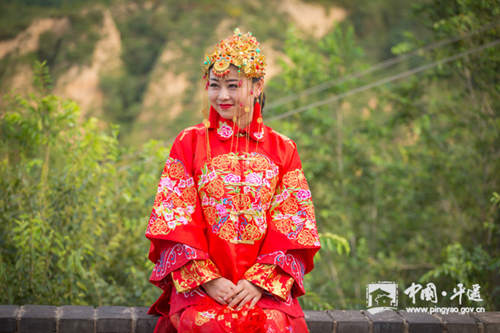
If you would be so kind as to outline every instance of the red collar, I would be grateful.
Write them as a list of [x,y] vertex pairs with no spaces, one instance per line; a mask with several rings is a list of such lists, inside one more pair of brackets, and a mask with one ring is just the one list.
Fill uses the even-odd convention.
[[253,118],[249,126],[244,129],[240,129],[231,119],[226,119],[222,118],[216,110],[211,106],[209,118],[210,124],[209,128],[213,129],[216,134],[221,140],[225,140],[229,139],[234,136],[238,133],[245,134],[249,131],[249,136],[254,140],[261,142],[265,141],[267,135],[267,131],[265,125],[264,127],[263,120],[260,124],[258,121],[259,117],[262,121],[262,118],[260,104],[256,103],[254,106]]

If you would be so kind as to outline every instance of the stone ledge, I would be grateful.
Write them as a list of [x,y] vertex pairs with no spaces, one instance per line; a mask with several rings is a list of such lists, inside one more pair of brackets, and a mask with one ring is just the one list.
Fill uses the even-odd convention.
[[[91,306],[68,306],[26,305],[22,306],[8,305],[0,305],[0,333],[76,333],[152,333],[159,317],[147,315],[148,307],[134,307],[102,306],[95,309]],[[308,327],[311,333],[392,333],[418,333],[422,332],[437,333],[445,332],[450,333],[460,332],[475,333],[500,333],[500,312],[490,312],[466,315],[456,314],[441,315],[439,314],[409,313],[405,311],[391,312],[384,312],[373,315],[366,311],[346,310],[310,311],[305,310],[305,314]]]

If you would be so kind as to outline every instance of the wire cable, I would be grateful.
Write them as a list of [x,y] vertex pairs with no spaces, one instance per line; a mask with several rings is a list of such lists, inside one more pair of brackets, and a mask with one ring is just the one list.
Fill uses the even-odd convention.
[[370,89],[399,79],[404,78],[429,69],[436,66],[440,65],[459,59],[468,55],[500,44],[500,38],[494,41],[464,52],[436,61],[430,63],[386,78],[380,80],[357,88],[338,95],[333,96],[323,100],[309,104],[281,114],[266,119],[267,123],[281,119],[307,110],[311,108],[321,106]]
[[[375,82],[343,93],[296,109],[265,119],[266,124],[267,123],[278,120],[307,110],[310,108],[321,106],[341,99],[373,88],[402,78],[407,77],[426,70],[436,66],[442,64],[464,57],[468,55],[499,44],[500,43],[500,39],[499,39],[479,47],[445,58],[411,70],[406,71],[384,79]],[[154,159],[152,158],[148,158],[143,161],[135,162],[119,167],[118,172],[123,171],[129,168],[133,165],[141,163],[147,163]],[[172,138],[163,142],[165,146],[173,143],[175,138]],[[481,28],[486,30],[488,25]],[[432,44],[428,46],[431,47]]]
[[414,57],[426,51],[429,51],[439,47],[445,46],[485,31],[499,25],[500,21],[496,21],[487,24],[467,34],[459,36],[456,36],[433,43],[420,48],[403,55],[392,58],[381,62],[365,70],[355,72],[346,76],[322,83],[313,87],[306,89],[299,93],[282,98],[271,103],[265,108],[268,110],[275,108],[282,105],[319,92],[353,79],[362,77],[366,75],[391,66]]

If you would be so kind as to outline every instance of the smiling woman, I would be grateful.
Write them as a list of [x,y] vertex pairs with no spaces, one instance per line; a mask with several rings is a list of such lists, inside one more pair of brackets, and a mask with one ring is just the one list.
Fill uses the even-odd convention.
[[155,332],[307,332],[304,315],[296,298],[304,294],[303,278],[313,267],[313,257],[320,247],[311,196],[294,142],[264,125],[261,113],[266,62],[258,47],[259,43],[250,33],[242,35],[237,28],[234,35],[218,44],[204,62],[206,91],[203,123],[183,130],[175,140],[162,174],[146,235],[151,242],[149,259],[156,264],[149,281],[163,289],[163,294],[151,307],[149,313],[160,315]]
[[246,128],[253,116],[253,108],[255,96],[260,96],[264,83],[264,78],[260,79],[254,84],[251,79],[245,77],[241,78],[239,74],[237,66],[230,64],[229,71],[225,76],[220,78],[210,71],[209,76],[208,96],[211,104],[221,117],[225,119],[233,120],[233,117],[240,128]]

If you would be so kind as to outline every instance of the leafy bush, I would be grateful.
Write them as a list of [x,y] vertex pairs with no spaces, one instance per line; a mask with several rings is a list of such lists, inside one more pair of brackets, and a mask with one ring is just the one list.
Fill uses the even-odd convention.
[[[309,307],[365,309],[364,291],[368,283],[386,280],[395,281],[400,288],[400,307],[411,306],[411,300],[402,292],[413,283],[434,282],[439,291],[450,291],[462,282],[469,289],[475,284],[480,285],[483,302],[468,301],[470,306],[483,306],[488,311],[497,311],[500,306],[499,270],[500,266],[500,204],[498,170],[500,170],[500,140],[498,71],[500,58],[495,47],[431,70],[420,76],[398,81],[394,86],[381,86],[374,92],[363,93],[318,107],[310,107],[314,103],[349,91],[376,80],[378,74],[344,82],[270,111],[275,114],[309,106],[304,112],[268,124],[296,141],[314,199],[319,231],[336,233],[348,238],[351,250],[349,256],[340,256],[326,247],[317,261],[316,269],[307,277],[308,290],[315,292],[306,297]],[[353,29],[348,25],[340,25],[319,43],[300,37],[300,32],[290,30],[285,46],[288,62],[282,62],[281,89],[291,95],[358,71],[365,66],[362,53],[354,39]],[[454,17],[454,12],[441,13],[439,0],[434,2],[434,11],[425,7],[426,14],[431,13],[432,22],[438,21],[436,39],[441,39],[444,31],[448,37],[464,35],[491,21],[491,10],[457,2],[464,13]],[[422,55],[431,60],[441,59],[498,39],[498,29],[492,29],[480,35]],[[439,298],[439,306],[457,306],[449,296]],[[422,300],[419,306],[430,306]],[[474,25],[467,24],[475,16]]]
[[106,126],[93,117],[79,125],[78,107],[74,102],[60,99],[50,93],[50,78],[44,62],[35,65],[35,82],[39,92],[27,99],[16,96],[9,99],[9,106],[0,119],[0,143],[1,151],[0,176],[0,302],[6,304],[38,303],[42,304],[149,305],[158,297],[147,279],[153,265],[147,259],[149,244],[144,235],[160,172],[169,151],[153,141],[146,144],[140,153],[120,147],[117,137],[118,127],[111,125],[111,133],[101,130]]

